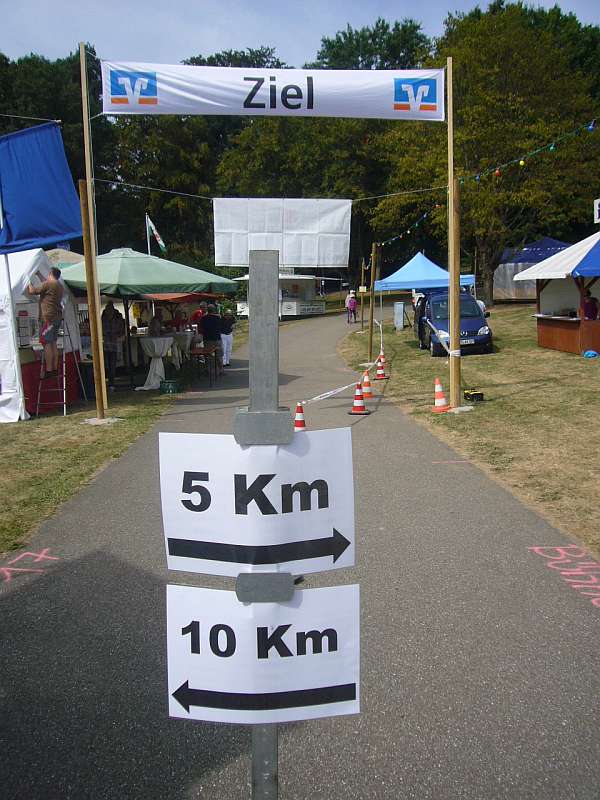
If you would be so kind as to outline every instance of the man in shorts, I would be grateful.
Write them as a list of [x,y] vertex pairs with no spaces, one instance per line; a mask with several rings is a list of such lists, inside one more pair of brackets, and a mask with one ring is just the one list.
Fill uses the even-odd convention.
[[63,316],[62,304],[64,289],[60,281],[61,270],[52,266],[47,279],[37,288],[29,284],[27,288],[28,295],[39,295],[39,316],[41,324],[40,331],[40,342],[44,348],[45,370],[45,377],[57,375],[58,367],[58,354],[57,339]]

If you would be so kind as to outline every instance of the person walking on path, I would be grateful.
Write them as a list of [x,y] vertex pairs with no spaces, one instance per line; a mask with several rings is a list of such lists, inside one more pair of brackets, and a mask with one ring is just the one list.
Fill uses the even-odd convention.
[[226,309],[221,320],[221,339],[223,354],[222,362],[224,367],[230,365],[230,360],[232,351],[233,335],[233,328],[236,323],[236,320],[231,309]]
[[346,309],[347,307],[347,318],[348,324],[352,322],[356,323],[357,319],[357,301],[354,292],[351,292],[347,300]]
[[57,340],[63,316],[62,304],[64,292],[64,288],[60,281],[61,271],[56,267],[52,267],[46,280],[37,288],[33,287],[31,283],[27,286],[27,294],[40,296],[39,307],[39,318],[41,322],[39,339],[44,348],[45,370],[45,376],[52,376],[57,374],[58,368],[58,353]]

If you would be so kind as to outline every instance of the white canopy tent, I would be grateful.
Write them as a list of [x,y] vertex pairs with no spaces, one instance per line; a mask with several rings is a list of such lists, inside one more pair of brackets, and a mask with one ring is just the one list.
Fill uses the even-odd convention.
[[[0,423],[13,422],[28,418],[21,376],[19,348],[38,348],[38,298],[27,295],[26,288],[29,283],[38,286],[47,278],[52,264],[43,250],[37,249],[12,254],[3,258],[3,267],[0,271]],[[64,319],[70,335],[64,337],[64,352],[80,350],[80,340],[76,304],[69,289],[65,285],[64,304]],[[6,266],[10,274],[7,278]],[[10,292],[7,286],[10,279]]]

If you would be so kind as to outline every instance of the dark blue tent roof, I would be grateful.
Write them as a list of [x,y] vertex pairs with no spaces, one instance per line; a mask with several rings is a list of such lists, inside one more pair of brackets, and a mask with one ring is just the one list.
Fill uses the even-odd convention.
[[0,237],[0,253],[11,253],[43,247],[82,236],[80,205],[66,159],[60,129],[56,123],[47,123],[0,137],[0,193],[3,221]]
[[531,264],[538,263],[567,248],[570,244],[548,237],[544,237],[522,247],[506,248],[502,254],[501,264],[507,263],[516,264],[520,263]]
[[[402,267],[386,278],[375,282],[375,291],[395,290],[428,289],[447,288],[449,284],[449,273],[428,259],[424,254],[419,252]],[[461,275],[460,280],[461,286],[470,286],[474,284],[474,275]]]

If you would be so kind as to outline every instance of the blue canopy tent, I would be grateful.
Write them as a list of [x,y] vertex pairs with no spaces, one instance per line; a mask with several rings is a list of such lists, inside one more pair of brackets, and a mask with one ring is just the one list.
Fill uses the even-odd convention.
[[[416,290],[420,291],[427,290],[449,288],[449,273],[427,258],[423,253],[419,252],[402,267],[391,275],[381,280],[375,281],[375,291],[385,291]],[[460,286],[473,286],[475,281],[474,275],[460,275]]]

